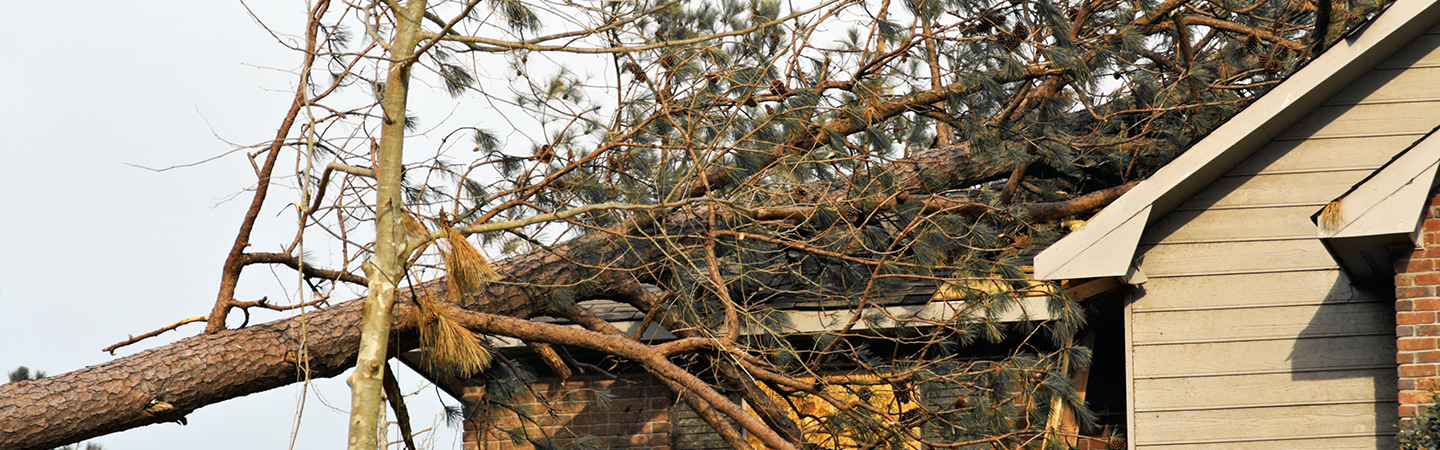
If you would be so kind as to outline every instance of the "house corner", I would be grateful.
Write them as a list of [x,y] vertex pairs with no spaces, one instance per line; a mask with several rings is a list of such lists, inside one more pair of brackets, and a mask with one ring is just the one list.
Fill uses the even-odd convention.
[[1435,404],[1427,389],[1440,384],[1440,346],[1436,345],[1440,337],[1440,196],[1433,193],[1425,212],[1418,245],[1410,254],[1399,258],[1395,263],[1396,319],[1399,415],[1402,419],[1412,417],[1424,406]]

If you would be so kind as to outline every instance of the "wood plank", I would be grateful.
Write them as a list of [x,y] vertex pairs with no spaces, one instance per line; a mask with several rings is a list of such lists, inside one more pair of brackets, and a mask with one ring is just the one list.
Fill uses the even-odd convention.
[[1395,104],[1376,104],[1345,106],[1321,106],[1276,138],[1281,140],[1339,137],[1375,136],[1386,135],[1409,134],[1431,131],[1440,122],[1440,102],[1412,102],[1399,106]]
[[1137,380],[1171,377],[1207,376],[1335,370],[1334,371],[1365,368],[1394,367],[1395,339],[1393,334],[1377,336],[1287,339],[1254,341],[1162,345],[1134,345],[1132,367]]
[[[1172,444],[1225,441],[1230,440],[1280,439],[1325,435],[1387,434],[1393,431],[1396,422],[1393,418],[1396,403],[1358,404],[1198,411],[1138,413],[1131,435],[1137,444],[1168,443]],[[1287,442],[1272,442],[1272,448],[1291,448]]]
[[1373,301],[1390,301],[1351,286],[1349,278],[1338,270],[1313,271],[1172,278],[1151,278],[1143,287],[1143,292],[1130,307],[1135,312],[1226,308]]
[[1231,170],[1228,175],[1236,176],[1263,173],[1286,173],[1290,172],[1373,169],[1381,167],[1396,155],[1423,137],[1424,132],[1410,135],[1300,140],[1271,142]]
[[1148,277],[1183,276],[1321,269],[1339,267],[1335,261],[1318,239],[1180,244],[1170,244],[1141,247],[1139,251],[1143,260],[1139,267]]
[[1376,70],[1372,71],[1326,102],[1327,106],[1423,101],[1433,101],[1440,97],[1440,67],[1419,67],[1402,69]]
[[1076,301],[1082,301],[1128,288],[1128,286],[1119,277],[1105,277],[1096,279],[1071,287],[1067,287],[1067,289]]
[[1391,368],[1336,372],[1314,372],[1290,374],[1267,374],[1232,376],[1137,380],[1135,387],[1136,412],[1153,412],[1208,408],[1239,407],[1312,403],[1345,403],[1382,401],[1395,402],[1397,395],[1396,370]]
[[1229,442],[1203,444],[1151,445],[1140,445],[1134,448],[1141,450],[1171,450],[1181,448],[1188,450],[1272,450],[1279,448],[1290,450],[1363,450],[1394,449],[1400,446],[1392,434],[1382,436],[1345,437],[1272,441]]
[[1430,34],[1420,36],[1387,60],[1379,65],[1376,69],[1387,69],[1404,68],[1418,66],[1429,66],[1440,65],[1440,35],[1435,34],[1433,29]]
[[1189,211],[1219,208],[1316,205],[1321,206],[1337,198],[1371,173],[1374,169],[1362,169],[1325,172],[1275,174],[1263,174],[1250,176],[1222,177],[1178,207],[1177,211]]
[[1320,207],[1306,206],[1241,209],[1221,209],[1178,211],[1168,215],[1148,228],[1140,241],[1141,245],[1256,240],[1305,238],[1317,236],[1317,228],[1310,218]]
[[1134,339],[1135,344],[1187,342],[1211,342],[1266,338],[1270,339],[1365,334],[1382,334],[1394,330],[1394,307],[1387,303],[1340,303],[1330,304],[1259,308],[1137,313],[1132,314]]

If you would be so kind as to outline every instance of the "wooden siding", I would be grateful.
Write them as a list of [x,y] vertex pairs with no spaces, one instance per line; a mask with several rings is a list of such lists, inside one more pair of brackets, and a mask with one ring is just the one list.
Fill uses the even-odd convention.
[[1394,436],[1383,436],[1377,437],[1363,436],[1361,437],[1337,437],[1287,440],[1278,442],[1273,440],[1211,443],[1207,444],[1186,443],[1177,445],[1156,445],[1146,446],[1147,449],[1166,450],[1178,449],[1193,450],[1274,450],[1278,448],[1288,450],[1323,450],[1346,449],[1369,449],[1378,448],[1393,449],[1399,446]]
[[1319,241],[1310,216],[1440,125],[1440,34],[1432,31],[1359,80],[1166,216],[1152,223],[1142,236],[1137,262],[1149,279],[1126,308],[1130,398],[1130,444],[1133,449],[1356,448],[1394,448],[1397,418],[1393,295],[1355,288]]
[[[1311,404],[1349,403],[1374,399],[1385,401],[1396,401],[1394,382],[1377,384],[1371,380],[1394,380],[1394,369],[1380,368],[1376,369],[1359,369],[1330,378],[1308,377],[1304,374],[1281,373],[1250,375],[1236,375],[1205,377],[1158,378],[1135,381],[1138,389],[1163,393],[1163,395],[1137,398],[1136,410],[1155,412],[1212,409],[1271,407]],[[1237,400],[1230,392],[1246,392],[1245,398]]]

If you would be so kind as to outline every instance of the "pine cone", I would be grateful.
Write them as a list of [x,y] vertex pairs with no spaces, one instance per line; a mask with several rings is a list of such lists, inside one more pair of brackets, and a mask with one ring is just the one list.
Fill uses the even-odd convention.
[[1017,23],[1013,29],[1012,33],[1020,40],[1026,40],[1030,38],[1031,32],[1027,25],[1023,22],[1017,21]]
[[1268,72],[1275,73],[1280,72],[1284,69],[1284,64],[1282,61],[1272,58],[1267,58],[1264,64],[1264,70]]
[[1021,41],[1019,37],[1013,33],[1002,31],[997,34],[997,39],[1002,46],[1008,51],[1012,51],[1019,46]]
[[1259,42],[1257,35],[1252,34],[1247,37],[1244,44],[1244,48],[1247,50],[1252,51],[1258,46]]
[[616,154],[607,159],[607,169],[613,172],[624,172],[628,170],[630,165],[628,155]]
[[626,62],[623,66],[624,70],[631,72],[635,76],[636,80],[641,82],[648,81],[648,78],[643,69],[637,63],[633,62]]
[[902,404],[910,402],[912,398],[911,385],[907,382],[902,380],[891,383],[891,385],[895,399]]
[[789,92],[788,88],[781,80],[772,80],[769,86],[772,94],[779,96],[786,96]]

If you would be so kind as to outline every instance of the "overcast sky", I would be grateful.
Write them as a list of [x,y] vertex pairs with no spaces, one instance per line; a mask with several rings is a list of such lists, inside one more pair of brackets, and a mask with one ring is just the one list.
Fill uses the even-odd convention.
[[[288,105],[299,59],[254,22],[240,2],[69,2],[6,2],[0,9],[0,42],[6,42],[6,61],[0,64],[0,167],[5,167],[0,233],[0,368],[7,372],[22,365],[54,375],[114,359],[99,349],[184,318],[207,314],[215,299],[221,266],[251,195],[242,191],[256,181],[249,163],[238,153],[192,167],[157,173],[124,164],[160,167],[191,163],[226,153],[235,144],[250,145],[270,139]],[[315,382],[306,392],[297,384],[203,408],[189,416],[189,425],[155,425],[95,439],[109,450],[188,448],[287,449],[303,391],[307,393],[296,448],[337,448],[344,445],[349,392],[342,377]],[[246,2],[261,20],[280,31],[298,33],[304,24],[305,4],[298,1],[254,0]],[[459,448],[458,434],[438,423],[438,393],[431,389],[410,404],[417,428],[440,427],[434,449]],[[239,299],[285,298],[270,276],[294,279],[292,271],[257,268],[247,270]],[[194,324],[119,352],[123,356],[199,333],[204,325]],[[287,229],[259,229],[253,243],[288,243]],[[406,370],[399,375],[406,390],[418,389],[422,380]]]

